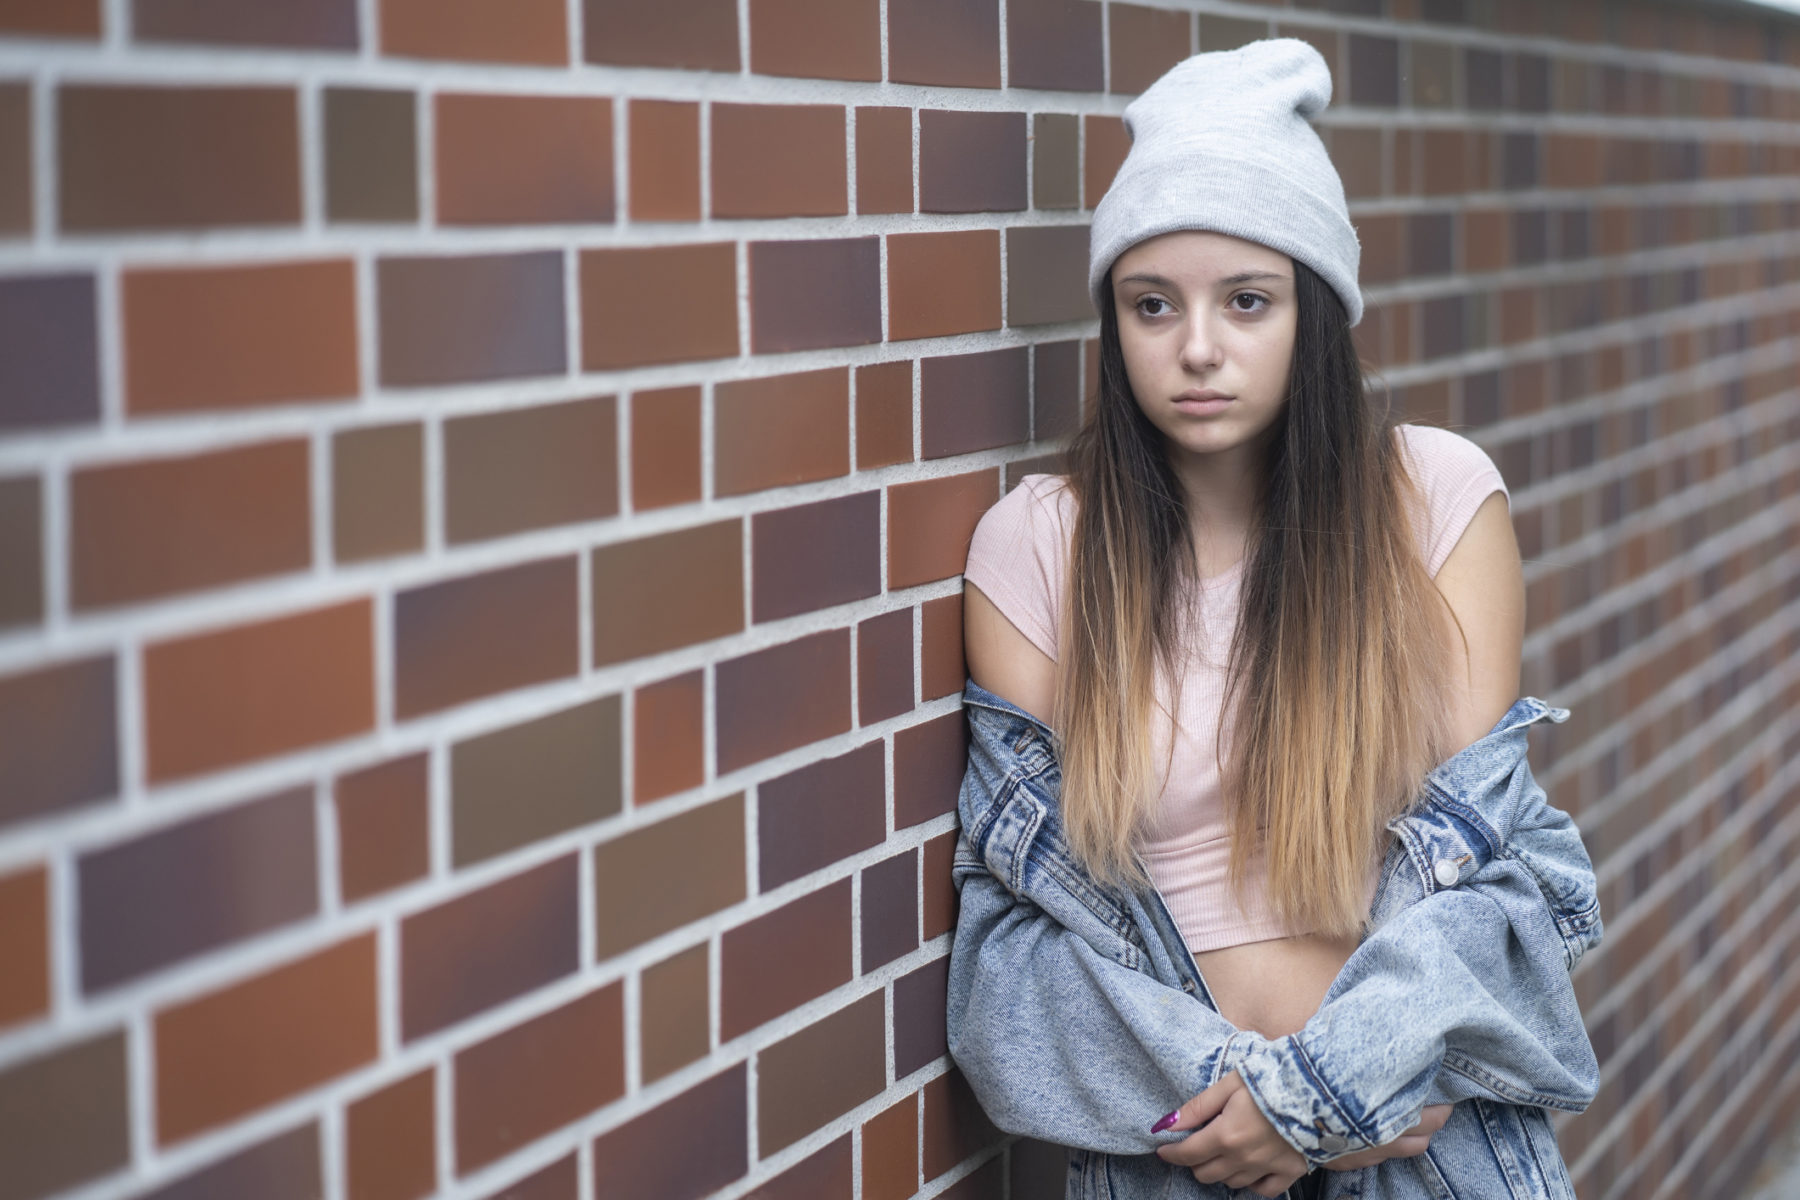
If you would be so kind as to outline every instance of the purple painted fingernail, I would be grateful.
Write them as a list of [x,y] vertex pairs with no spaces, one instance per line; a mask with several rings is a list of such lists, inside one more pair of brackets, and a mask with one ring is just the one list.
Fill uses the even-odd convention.
[[1165,1131],[1176,1123],[1179,1118],[1179,1110],[1169,1113],[1158,1120],[1151,1128],[1151,1133],[1159,1133]]

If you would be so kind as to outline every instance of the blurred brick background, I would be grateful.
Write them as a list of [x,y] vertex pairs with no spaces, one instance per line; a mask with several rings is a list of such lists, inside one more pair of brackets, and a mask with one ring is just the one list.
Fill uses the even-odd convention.
[[1052,468],[1095,368],[1083,281],[1087,214],[1123,154],[1122,105],[1178,57],[1276,33],[1310,39],[1334,67],[1337,97],[1322,123],[1364,241],[1362,354],[1409,414],[1469,432],[1510,480],[1531,595],[1526,689],[1574,711],[1535,751],[1551,797],[1578,814],[1602,875],[1608,939],[1578,973],[1606,1084],[1591,1112],[1559,1127],[1583,1200],[1732,1196],[1800,1102],[1800,379],[1800,19],[1741,3],[1568,0],[1144,0],[0,0],[0,1197],[612,1198],[1058,1196],[1056,1151],[998,1137],[943,1054],[952,808],[962,764],[960,570],[974,521],[1023,472]]

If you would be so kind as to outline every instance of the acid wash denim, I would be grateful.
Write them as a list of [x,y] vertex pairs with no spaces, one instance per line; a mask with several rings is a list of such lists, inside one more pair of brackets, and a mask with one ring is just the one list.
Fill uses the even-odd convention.
[[969,679],[964,694],[970,754],[959,796],[960,833],[953,868],[960,904],[949,965],[949,1051],[998,1128],[1070,1147],[1069,1200],[1209,1200],[1254,1194],[1196,1182],[1187,1168],[1164,1163],[1152,1151],[1189,1134],[1149,1134],[1154,1121],[1235,1070],[1268,1120],[1312,1165],[1390,1141],[1418,1122],[1426,1104],[1456,1105],[1426,1153],[1354,1171],[1315,1171],[1288,1191],[1291,1197],[1378,1200],[1575,1200],[1546,1110],[1583,1111],[1597,1092],[1598,1070],[1568,973],[1602,932],[1593,867],[1571,818],[1548,804],[1525,759],[1528,728],[1569,715],[1533,697],[1518,698],[1489,733],[1432,770],[1410,810],[1395,820],[1366,932],[1304,1030],[1275,1040],[1237,1029],[1221,1017],[1160,895],[1102,888],[1078,865],[1064,838],[1058,806],[1061,776],[1048,726]]

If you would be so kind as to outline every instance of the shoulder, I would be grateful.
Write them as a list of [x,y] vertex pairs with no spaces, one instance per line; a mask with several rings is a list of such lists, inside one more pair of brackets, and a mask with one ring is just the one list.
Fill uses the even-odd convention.
[[1037,540],[1053,533],[1066,536],[1073,511],[1073,493],[1064,476],[1046,474],[1030,474],[1024,476],[983,514],[977,527],[977,538],[998,536],[1012,538],[1028,534]]
[[1510,505],[1510,494],[1503,477],[1489,456],[1476,442],[1452,430],[1430,426],[1408,424],[1394,427],[1405,469],[1416,488],[1413,512],[1419,549],[1430,573],[1435,576],[1487,498],[1498,491]]
[[1481,446],[1466,436],[1453,430],[1428,425],[1403,424],[1395,426],[1394,431],[1409,471],[1422,487],[1469,481],[1472,476],[1481,476],[1484,481],[1497,480],[1504,491],[1504,482],[1491,458]]

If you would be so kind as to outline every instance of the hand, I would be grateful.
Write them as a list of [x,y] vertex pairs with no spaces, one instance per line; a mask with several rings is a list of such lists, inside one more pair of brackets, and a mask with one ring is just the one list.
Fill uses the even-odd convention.
[[1190,1167],[1194,1177],[1200,1183],[1222,1183],[1233,1188],[1248,1188],[1263,1197],[1277,1197],[1310,1169],[1304,1157],[1278,1134],[1257,1106],[1242,1079],[1234,1070],[1177,1110],[1177,1119],[1163,1128],[1179,1131],[1198,1128],[1198,1132],[1178,1143],[1165,1144],[1155,1151],[1164,1161]]
[[1423,1153],[1428,1149],[1431,1137],[1447,1122],[1452,1110],[1452,1104],[1429,1105],[1423,1109],[1420,1123],[1404,1131],[1398,1138],[1385,1144],[1330,1160],[1323,1164],[1329,1170],[1341,1171],[1356,1170],[1375,1165],[1390,1158],[1410,1157]]

